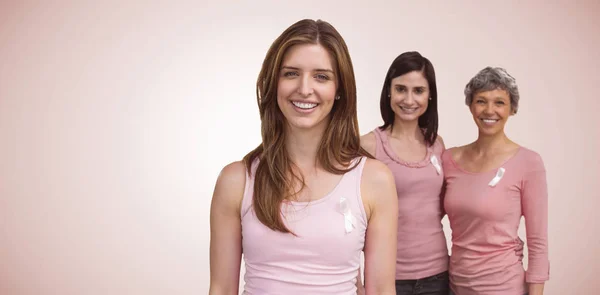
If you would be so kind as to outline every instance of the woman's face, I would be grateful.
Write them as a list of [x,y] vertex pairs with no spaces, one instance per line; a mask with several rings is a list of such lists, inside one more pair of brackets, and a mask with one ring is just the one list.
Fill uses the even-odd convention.
[[332,109],[335,99],[337,88],[337,79],[330,54],[323,46],[316,44],[301,44],[290,47],[284,56],[278,80],[277,102],[290,128],[302,129],[321,128],[325,129],[329,121],[329,115]]
[[391,107],[395,114],[395,119],[404,122],[416,121],[427,109],[430,95],[429,84],[422,71],[413,71],[397,77],[391,80],[390,91],[390,101]]
[[513,113],[511,105],[509,93],[505,90],[497,88],[497,89],[486,91],[482,91],[474,93],[470,108],[474,120],[478,127],[480,134],[493,135],[503,132],[505,124],[508,119]]

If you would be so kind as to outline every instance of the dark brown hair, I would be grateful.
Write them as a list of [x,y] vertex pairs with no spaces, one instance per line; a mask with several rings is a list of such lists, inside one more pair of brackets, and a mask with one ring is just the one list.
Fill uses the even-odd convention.
[[409,51],[399,55],[391,64],[384,80],[380,100],[380,108],[381,114],[384,124],[378,128],[384,130],[388,127],[393,127],[395,114],[391,107],[391,101],[390,97],[391,89],[391,81],[395,78],[413,71],[422,72],[425,78],[428,82],[431,100],[429,100],[427,109],[418,119],[418,126],[420,127],[426,143],[431,146],[436,142],[438,128],[437,89],[434,67],[430,61],[419,53],[415,51]]

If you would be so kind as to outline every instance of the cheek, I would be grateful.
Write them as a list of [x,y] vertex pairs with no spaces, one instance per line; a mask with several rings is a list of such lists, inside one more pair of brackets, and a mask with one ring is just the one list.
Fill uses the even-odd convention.
[[285,98],[284,92],[285,93],[281,87],[280,86],[277,90],[277,96],[276,94],[277,104],[281,107],[282,102]]
[[322,85],[324,86],[320,88],[321,99],[325,101],[331,101],[335,100],[336,92],[336,88],[334,84],[330,85]]
[[277,94],[278,100],[281,96],[281,98],[285,98],[287,97],[293,92],[294,88],[292,84],[288,81],[279,81],[278,83],[277,90]]
[[417,98],[419,98],[418,103],[422,106],[426,108],[428,106],[429,100],[429,95],[428,93],[424,93]]
[[390,102],[392,105],[399,104],[403,99],[404,98],[402,94],[396,93],[395,94],[391,94],[390,101]]
[[284,110],[286,106],[286,104],[291,94],[289,87],[286,87],[285,83],[280,83],[278,86],[277,90],[276,99],[277,104],[280,110]]
[[278,94],[277,99],[277,105],[281,111],[283,103],[284,99]]
[[473,117],[477,117],[479,116],[481,112],[479,108],[475,105],[471,105],[469,108],[471,113]]

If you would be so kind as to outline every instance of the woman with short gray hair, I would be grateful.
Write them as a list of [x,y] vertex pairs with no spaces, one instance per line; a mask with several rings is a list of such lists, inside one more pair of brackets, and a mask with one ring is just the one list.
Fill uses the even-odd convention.
[[[449,219],[452,232],[452,252],[450,260],[450,288],[455,295],[487,294],[492,295],[542,295],[544,284],[549,278],[548,244],[547,229],[548,200],[545,168],[542,159],[538,153],[521,146],[509,139],[505,133],[504,127],[509,117],[517,113],[519,102],[519,91],[515,80],[504,68],[486,67],[476,74],[467,84],[464,91],[466,103],[478,128],[478,137],[475,142],[462,146],[449,149],[443,154],[445,185],[444,207]],[[526,272],[519,258],[513,252],[519,245],[518,228],[522,215],[525,219],[529,267]]]
[[512,114],[516,114],[520,97],[518,87],[515,80],[505,69],[497,67],[487,67],[482,70],[474,77],[472,78],[466,86],[464,92],[466,105],[469,106],[472,104],[473,96],[476,92],[489,91],[489,90],[500,89],[505,90],[509,95]]

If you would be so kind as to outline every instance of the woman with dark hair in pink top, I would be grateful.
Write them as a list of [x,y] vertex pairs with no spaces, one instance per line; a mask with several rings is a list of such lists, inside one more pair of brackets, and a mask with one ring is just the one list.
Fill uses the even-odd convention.
[[[455,295],[543,295],[544,284],[549,277],[547,221],[548,217],[548,200],[545,167],[539,154],[519,145],[508,138],[504,131],[504,127],[509,117],[517,113],[519,100],[519,92],[514,78],[501,68],[486,67],[470,80],[465,89],[466,104],[470,110],[479,132],[478,140],[467,145],[449,149],[443,154],[445,185],[444,203],[452,231],[452,254],[450,260],[450,288]],[[526,241],[528,248],[528,268],[525,272],[521,260],[513,253],[520,245],[517,232],[522,215],[525,219]]]
[[417,52],[405,52],[398,56],[391,64],[384,80],[380,101],[381,114],[384,124],[371,132],[361,137],[361,145],[378,160],[387,165],[394,175],[398,199],[398,226],[395,282],[397,295],[421,294],[434,295],[448,295],[448,251],[441,221],[443,214],[440,197],[443,184],[443,174],[441,156],[444,149],[444,143],[438,133],[437,91],[434,68],[430,61]]

